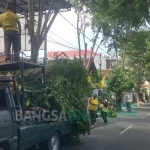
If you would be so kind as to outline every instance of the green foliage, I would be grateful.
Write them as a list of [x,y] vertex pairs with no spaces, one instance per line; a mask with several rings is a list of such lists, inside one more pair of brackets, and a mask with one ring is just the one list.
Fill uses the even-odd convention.
[[127,22],[131,24],[133,26],[137,26],[140,24],[145,23],[146,25],[146,21],[149,22],[149,9],[150,5],[148,1],[138,0],[119,0],[93,0],[88,3],[87,6],[91,8],[91,10],[93,13],[102,14],[108,18],[114,21],[116,21],[116,20],[122,24]]
[[117,117],[117,115],[116,111],[111,108],[109,108],[108,111],[108,117]]
[[147,91],[145,91],[145,99],[148,100],[149,100],[149,96]]
[[150,34],[148,30],[146,31],[147,30],[143,31],[145,30],[141,30],[139,31],[135,31],[131,32],[128,38],[127,51],[127,56],[131,59],[133,63],[138,64],[140,63],[143,64],[145,63],[145,57],[147,57],[149,56],[145,54],[148,53],[150,50],[149,45],[148,47],[148,42],[150,39]]
[[96,71],[91,73],[91,79],[92,83],[99,83],[102,79],[102,78],[97,70]]
[[115,93],[122,93],[123,91],[127,91],[131,89],[133,86],[134,85],[132,81],[126,77],[126,75],[124,71],[120,71],[122,70],[119,68],[114,69],[111,73],[110,72],[109,78],[107,82],[107,90]]
[[137,0],[96,0],[88,1],[82,0],[83,3],[87,6],[90,11],[92,18],[91,20],[92,24],[92,28],[94,33],[98,31],[102,33],[103,37],[102,38],[102,43],[108,48],[108,52],[115,52],[116,58],[119,52],[123,58],[124,60],[125,56],[124,56],[126,49],[126,43],[128,39],[128,35],[129,35],[131,31],[135,31],[135,29],[140,29],[141,27],[145,29],[147,26],[147,22],[150,23],[150,18],[149,11],[150,5],[149,1]]
[[[126,73],[119,68],[117,68],[112,71],[111,72],[109,76],[109,78],[107,82],[107,90],[111,92],[115,93],[116,97],[116,103],[117,105],[121,103],[121,96],[122,92],[131,90],[134,86],[134,85],[133,81],[129,79],[126,75]],[[121,110],[121,105],[118,109],[118,111]]]
[[150,35],[149,30],[138,30],[140,31],[136,31],[130,32],[130,34],[128,37],[127,45],[126,56],[127,56],[126,61],[126,67],[125,67],[127,71],[126,71],[128,75],[137,85],[136,89],[137,89],[138,93],[140,91],[139,86],[139,84],[142,84],[144,80],[146,80],[150,81],[149,76],[149,67],[150,61],[149,57],[150,49],[149,45]]
[[[108,108],[108,110],[107,117],[112,118],[117,117],[117,115],[116,110],[112,109],[113,108]],[[101,113],[100,112],[98,116],[101,117]]]
[[[39,105],[41,107],[46,108],[44,109],[63,111],[72,113],[76,111],[86,111],[86,107],[87,98],[91,93],[91,86],[87,81],[88,73],[84,66],[82,61],[78,59],[74,58],[73,60],[68,59],[67,57],[58,59],[56,56],[55,60],[49,61],[47,65],[46,66],[46,83],[47,87],[44,90],[42,94],[32,93],[25,99],[29,99],[34,103]],[[74,141],[78,140],[79,136],[79,135],[87,133],[89,134],[91,128],[90,127],[89,119],[86,113],[84,118],[78,116],[78,114],[75,115],[72,121],[73,125],[73,132],[71,136],[72,138],[71,143]],[[34,86],[32,83],[28,84],[28,88],[38,90],[36,89],[40,89],[41,84],[34,84]]]

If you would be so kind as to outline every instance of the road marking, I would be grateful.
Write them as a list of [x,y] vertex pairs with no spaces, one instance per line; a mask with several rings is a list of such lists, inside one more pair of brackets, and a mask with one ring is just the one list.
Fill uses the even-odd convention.
[[122,134],[131,128],[132,128],[132,125],[130,125],[130,126],[120,133],[121,134]]
[[149,114],[150,116],[150,113],[148,113],[148,114],[141,118],[142,119],[146,118]]

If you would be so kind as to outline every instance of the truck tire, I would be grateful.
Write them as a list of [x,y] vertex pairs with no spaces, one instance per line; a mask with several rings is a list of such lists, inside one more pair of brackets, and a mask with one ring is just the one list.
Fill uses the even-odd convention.
[[53,132],[50,136],[48,142],[48,150],[59,150],[60,146],[60,137],[58,133],[57,132]]
[[4,149],[0,147],[0,150],[4,150]]

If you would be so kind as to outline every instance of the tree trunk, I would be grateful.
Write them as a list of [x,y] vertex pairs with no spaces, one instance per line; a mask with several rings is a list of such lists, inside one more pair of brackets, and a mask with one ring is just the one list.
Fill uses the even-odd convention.
[[[79,55],[79,59],[81,59],[81,48],[80,39],[80,35],[79,22],[79,12],[77,12],[77,31],[78,41]],[[77,9],[77,11],[78,11],[78,10]]]
[[83,31],[82,29],[83,33],[82,31],[83,35],[82,33],[84,44],[84,49],[87,49],[87,44],[85,40],[85,34],[86,24],[85,26],[86,22],[85,23],[86,20],[84,16],[83,20],[82,25],[83,23],[82,27],[83,25]]
[[124,70],[124,64],[126,51],[127,45],[128,44],[124,43],[124,47],[122,60],[122,70]]
[[84,64],[86,68],[87,65],[87,43],[85,43],[85,47],[84,58]]
[[139,100],[140,92],[140,88],[141,74],[141,68],[139,63],[138,68],[138,72],[137,85],[137,106],[139,106]]
[[90,73],[90,67],[91,63],[93,60],[92,53],[93,55],[93,50],[92,48],[91,53],[89,63],[87,68],[89,75]]
[[115,47],[116,59],[116,63],[118,67],[118,51]]
[[[124,64],[126,52],[127,46],[127,42],[125,41],[124,43],[124,47],[122,59],[122,71],[124,68]],[[126,40],[130,29],[130,27],[126,22],[126,28],[125,26],[126,30],[125,28],[126,32],[125,35],[125,39]]]
[[39,47],[37,43],[35,38],[34,42],[32,42],[31,47],[31,61],[32,59],[34,63],[38,63],[37,62],[38,57]]
[[96,35],[94,39],[92,47],[93,50],[93,52],[97,41],[100,30],[100,28],[98,28],[97,31]]
[[98,28],[96,35],[93,42],[91,53],[90,60],[88,66],[88,71],[90,74],[90,69],[89,71],[91,63],[91,62],[93,59],[93,55],[92,57],[93,53],[96,43],[100,30],[100,28]]
[[39,10],[37,26],[36,33],[35,30],[35,20],[34,16],[35,12],[35,0],[28,0],[28,13],[29,14],[25,13],[25,17],[27,21],[28,31],[29,29],[29,34],[31,42],[31,59],[35,62],[37,62],[38,55],[39,49],[41,45],[45,39],[46,36],[58,13],[59,13],[60,7],[60,3],[55,4],[55,0],[52,0],[51,4],[50,2],[49,10],[47,12],[46,18],[42,26],[43,11],[45,10],[43,10],[45,2],[45,0],[39,0]]
[[121,100],[122,96],[121,98],[121,93],[119,92],[117,93],[116,94],[116,111],[120,112],[121,110],[121,102],[122,104]]

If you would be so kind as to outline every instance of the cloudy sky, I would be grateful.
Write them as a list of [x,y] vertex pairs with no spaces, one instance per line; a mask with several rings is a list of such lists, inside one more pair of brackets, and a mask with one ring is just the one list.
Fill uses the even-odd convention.
[[[75,14],[73,9],[69,12],[62,12],[61,15],[59,13],[55,20],[47,36],[48,41],[47,42],[47,50],[50,51],[58,51],[73,50],[77,50],[78,46],[77,40],[77,36],[76,29],[71,25],[67,22],[69,21],[72,24],[76,26],[76,14]],[[0,28],[0,47],[0,52],[3,52],[4,50],[3,34],[3,30]],[[28,50],[30,49],[30,45],[28,43],[29,39],[27,39],[26,44],[25,43],[25,39],[23,35],[22,38],[22,51],[26,50],[25,49],[25,45],[26,45],[26,49]],[[90,28],[90,27],[86,29],[86,35],[90,40],[92,37],[92,32]],[[106,50],[104,47],[100,47],[102,48],[98,50],[99,53],[106,54]],[[88,44],[88,49],[90,49],[92,45],[92,44],[87,38],[86,41]],[[38,57],[43,57],[44,55],[42,54],[44,54],[43,50],[40,51],[40,56]],[[62,44],[67,46],[67,47],[56,44],[56,42],[60,42]],[[41,49],[45,49],[44,48],[44,43],[41,47]],[[82,46],[82,49],[84,49],[83,44],[83,42],[81,42]],[[24,23],[24,19],[21,19],[21,22]],[[68,21],[67,21],[63,18],[66,18]],[[22,23],[22,27],[23,29],[23,25]],[[26,53],[29,54],[29,53],[30,52]],[[23,30],[22,32],[24,32]]]

